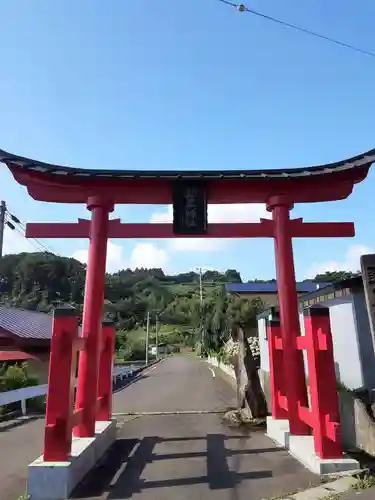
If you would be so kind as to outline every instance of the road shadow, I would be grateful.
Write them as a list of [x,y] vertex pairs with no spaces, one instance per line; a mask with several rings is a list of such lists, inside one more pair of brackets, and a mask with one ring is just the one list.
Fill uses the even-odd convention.
[[[80,499],[99,498],[111,500],[117,500],[131,498],[134,494],[144,492],[147,496],[147,491],[156,488],[187,486],[199,484],[206,484],[210,490],[234,490],[243,480],[269,478],[273,476],[272,470],[264,470],[248,472],[238,472],[230,470],[227,459],[234,456],[281,452],[281,448],[246,449],[242,446],[238,449],[227,449],[224,442],[229,439],[241,440],[245,439],[243,435],[229,437],[222,434],[209,434],[204,437],[176,438],[145,437],[141,439],[117,439],[102,461],[97,466],[84,480],[73,493],[71,499]],[[159,463],[165,460],[188,459],[194,459],[201,458],[206,462],[207,475],[202,476],[175,478],[169,478],[167,473],[168,467],[164,468],[161,479],[147,480],[142,479],[142,474],[147,465]],[[196,442],[196,441],[206,440],[206,451],[200,451],[165,453],[155,453],[155,445],[170,443]],[[186,464],[183,460],[180,464]]]

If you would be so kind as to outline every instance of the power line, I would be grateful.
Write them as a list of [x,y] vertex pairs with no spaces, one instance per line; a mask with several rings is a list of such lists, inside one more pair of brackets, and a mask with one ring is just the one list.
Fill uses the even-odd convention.
[[12,230],[18,232],[22,236],[35,248],[39,251],[50,253],[57,255],[59,255],[58,253],[49,248],[44,244],[35,238],[26,238],[25,234],[26,232],[26,226],[19,218],[9,211],[9,210],[6,206],[5,213],[6,225]]
[[238,12],[245,12],[264,19],[295,30],[300,32],[329,42],[337,45],[368,56],[375,58],[375,53],[370,51],[341,41],[331,37],[310,30],[302,27],[298,25],[290,23],[247,7],[243,4],[237,4],[227,0],[218,0],[219,2],[235,8]]
[[45,251],[33,241],[30,240],[26,238],[24,232],[17,227],[11,222],[10,222],[8,217],[6,217],[6,224],[11,230],[16,232],[25,238],[31,246],[32,246],[38,251]]
[[10,222],[10,218],[7,214],[6,219],[6,225],[7,225],[9,229],[16,232],[25,238],[30,245],[34,247],[37,251],[41,251],[43,252],[48,251],[49,254],[50,252],[44,248],[43,247],[38,241],[33,241],[33,239],[26,238],[24,231],[18,225],[14,225],[13,222],[14,222],[13,217]]

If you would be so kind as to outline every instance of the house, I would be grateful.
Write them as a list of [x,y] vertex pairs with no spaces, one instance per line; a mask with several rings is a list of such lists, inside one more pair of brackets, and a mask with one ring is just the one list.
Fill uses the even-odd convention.
[[52,316],[44,313],[2,306],[0,306],[0,363],[5,362],[10,363],[23,362],[27,362],[29,373],[37,377],[41,383],[47,383],[50,346],[52,331]]
[[[317,305],[329,308],[334,354],[336,377],[338,381],[350,390],[365,390],[370,392],[375,389],[375,355],[364,291],[362,276],[352,278],[333,283],[303,295],[299,299],[301,334],[304,335],[303,316],[303,310],[309,307]],[[266,325],[267,319],[278,314],[277,306],[258,314],[258,330],[261,355],[261,370],[260,374],[267,393],[269,374],[268,343]],[[306,370],[306,355],[305,357],[305,372]]]
[[350,389],[366,389],[370,391],[375,390],[375,354],[366,303],[362,275],[334,283],[318,291],[307,294],[300,298],[300,307],[301,311],[306,308],[318,304],[329,308],[334,351],[336,379]]
[[164,343],[159,343],[158,346],[154,345],[150,345],[149,348],[149,354],[153,355],[151,356],[156,356],[157,354],[160,356],[164,356],[168,354],[173,351],[172,350],[171,348],[168,344]]
[[[229,283],[225,285],[225,289],[230,293],[234,293],[251,300],[253,299],[260,298],[266,306],[271,307],[277,305],[278,301],[277,296],[277,283],[276,282],[264,283],[260,282],[244,283]],[[297,291],[298,295],[309,293],[327,285],[327,283],[317,283],[309,281],[296,282]]]

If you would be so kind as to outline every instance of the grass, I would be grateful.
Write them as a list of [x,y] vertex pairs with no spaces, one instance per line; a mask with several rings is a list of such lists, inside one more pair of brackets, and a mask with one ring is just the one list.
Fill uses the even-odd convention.
[[25,493],[20,496],[19,496],[17,500],[29,500],[30,498],[30,497],[27,493],[26,491]]
[[319,500],[339,500],[340,498],[340,493],[338,493],[332,492],[325,496],[320,498]]
[[[363,474],[352,477],[356,480],[351,487],[353,490],[358,491],[366,490],[372,488],[375,484],[375,477],[367,472]],[[338,500],[341,498],[341,494],[336,492],[332,492],[325,496],[320,498],[319,500]]]
[[[188,325],[172,324],[160,324],[158,334],[159,338],[161,338],[176,335],[174,334],[179,333],[192,328]],[[139,328],[131,330],[126,331],[126,336],[131,340],[146,340],[146,328],[140,327]],[[154,328],[150,328],[149,341],[151,343],[155,342],[156,334]]]
[[368,473],[364,473],[364,474],[359,476],[355,476],[356,482],[352,485],[352,489],[357,490],[365,490],[371,488],[375,485],[375,477],[372,475]]

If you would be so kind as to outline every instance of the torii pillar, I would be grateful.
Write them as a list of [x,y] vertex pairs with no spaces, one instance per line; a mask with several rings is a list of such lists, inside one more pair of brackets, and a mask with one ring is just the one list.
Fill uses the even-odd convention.
[[291,231],[291,222],[289,214],[294,204],[286,197],[281,195],[270,198],[267,205],[267,210],[272,213],[274,229],[275,262],[277,281],[280,321],[283,344],[283,358],[284,380],[288,405],[288,416],[291,435],[307,435],[311,433],[310,428],[299,416],[298,406],[308,407],[308,397],[306,385],[303,355],[301,351],[297,350],[297,338],[300,334],[300,328],[298,306]]
[[99,366],[101,339],[101,329],[104,298],[104,288],[109,222],[109,214],[114,208],[113,203],[98,196],[88,198],[87,207],[92,213],[89,234],[89,247],[84,299],[82,335],[86,340],[86,349],[81,352],[79,357],[78,380],[76,399],[76,410],[82,410],[82,418],[80,422],[74,429],[74,436],[79,437],[92,437],[95,433],[95,427],[97,396]]

